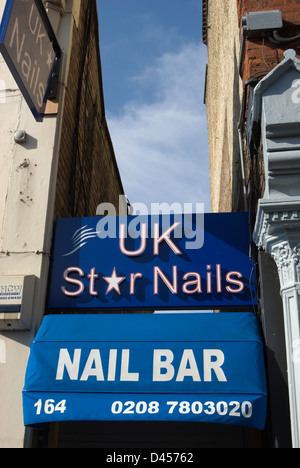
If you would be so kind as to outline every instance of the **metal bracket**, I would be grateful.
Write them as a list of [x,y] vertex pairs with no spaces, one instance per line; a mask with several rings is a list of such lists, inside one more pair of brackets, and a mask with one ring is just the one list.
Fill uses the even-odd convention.
[[52,74],[51,79],[49,84],[48,97],[49,100],[57,98],[58,90],[59,77],[61,65],[61,58],[56,56],[52,71]]

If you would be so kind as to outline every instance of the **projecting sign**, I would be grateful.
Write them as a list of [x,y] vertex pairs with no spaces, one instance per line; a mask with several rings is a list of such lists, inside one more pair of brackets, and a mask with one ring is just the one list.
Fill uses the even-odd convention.
[[57,43],[56,38],[41,0],[7,0],[0,28],[0,50],[36,120],[41,120],[43,116],[54,66],[60,55],[60,49]]
[[23,397],[25,426],[58,421],[87,421],[91,420],[130,421],[182,421],[230,424],[264,429],[267,401],[263,346],[257,318],[253,313],[236,313],[167,314],[47,315],[32,345],[26,375]]
[[[252,263],[249,258],[249,240],[248,217],[246,213],[230,213],[228,214],[206,214],[200,224],[195,216],[188,219],[184,216],[168,220],[166,216],[153,217],[95,218],[69,218],[57,220],[54,241],[49,300],[49,307],[56,309],[125,309],[144,310],[204,308],[208,309],[237,307],[244,308],[256,305],[255,276]],[[116,221],[116,226],[105,231],[109,224]],[[138,225],[141,234],[134,232]]]

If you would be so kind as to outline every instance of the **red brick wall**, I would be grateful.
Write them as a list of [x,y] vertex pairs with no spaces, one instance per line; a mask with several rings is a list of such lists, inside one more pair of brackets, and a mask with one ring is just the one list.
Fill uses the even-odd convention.
[[[242,60],[242,74],[244,82],[257,75],[266,74],[282,60],[284,51],[291,48],[296,50],[298,57],[300,57],[300,40],[286,44],[274,44],[266,36],[265,39],[259,38],[247,38],[245,42]],[[291,37],[300,34],[300,0],[237,0],[238,5],[239,23],[241,25],[241,19],[245,16],[247,12],[274,10],[281,10],[284,24],[284,29],[279,33],[285,37]]]
[[78,26],[74,25],[70,66],[63,112],[62,134],[59,152],[59,162],[56,192],[55,217],[84,216],[95,216],[97,206],[103,202],[111,202],[117,207],[119,194],[123,194],[123,189],[105,117],[102,84],[99,45],[97,13],[95,0],[81,1],[80,20]]

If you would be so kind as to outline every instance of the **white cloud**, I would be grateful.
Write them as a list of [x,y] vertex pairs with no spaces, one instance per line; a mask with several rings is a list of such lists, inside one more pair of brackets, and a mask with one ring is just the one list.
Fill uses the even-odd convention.
[[127,103],[119,116],[108,115],[107,119],[125,190],[131,202],[142,202],[149,205],[153,202],[181,202],[204,202],[206,211],[210,210],[209,199],[209,182],[205,109],[203,101],[206,54],[204,46],[191,43],[183,47],[176,53],[168,53],[159,58],[140,75],[132,78],[133,84],[136,88],[136,100]]

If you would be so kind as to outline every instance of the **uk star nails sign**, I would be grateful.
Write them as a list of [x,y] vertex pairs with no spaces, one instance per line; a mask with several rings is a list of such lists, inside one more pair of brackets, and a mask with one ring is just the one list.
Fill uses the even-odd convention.
[[126,309],[204,309],[243,307],[252,307],[256,304],[255,273],[252,262],[249,258],[249,238],[247,214],[243,213],[205,215],[204,242],[201,248],[188,250],[185,232],[196,232],[196,227],[192,225],[187,230],[184,222],[172,219],[167,224],[163,216],[153,221],[150,217],[139,222],[139,235],[130,236],[130,223],[137,222],[136,217],[120,218],[115,237],[104,237],[99,228],[99,218],[79,218],[58,220],[56,228],[50,288],[49,308]]
[[0,50],[36,120],[42,120],[44,113],[46,101],[48,97],[51,81],[54,75],[54,66],[58,65],[61,52],[50,22],[42,2],[35,0],[7,0],[0,28]]

